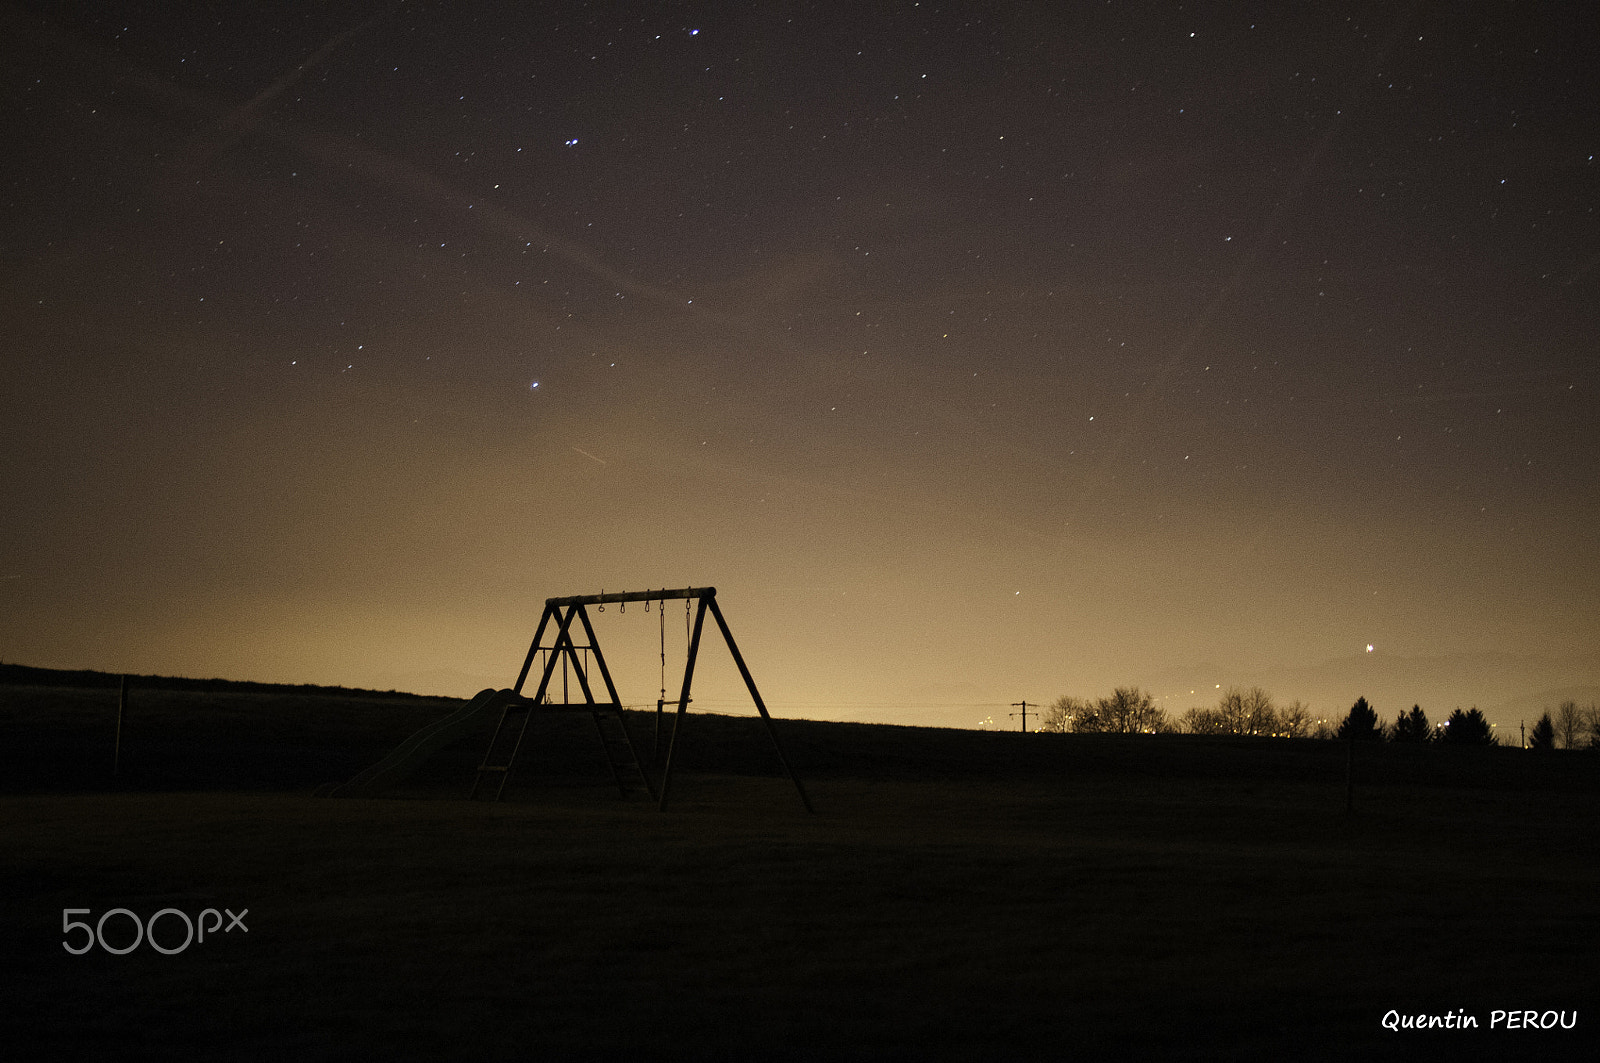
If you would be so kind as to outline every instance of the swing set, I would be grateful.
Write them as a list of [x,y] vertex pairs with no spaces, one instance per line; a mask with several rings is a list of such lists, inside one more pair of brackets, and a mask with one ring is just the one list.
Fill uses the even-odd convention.
[[[687,588],[548,598],[514,688],[499,693],[503,710],[468,797],[476,797],[482,790],[498,801],[505,788],[533,715],[554,712],[587,712],[593,717],[612,777],[624,798],[640,787],[666,810],[676,750],[686,713],[706,615],[711,614],[761,716],[778,758],[808,813],[813,811],[809,798],[783,753],[773,722],[719,607],[714,587]],[[625,723],[622,706],[586,607],[594,604],[603,613],[607,604],[617,604],[623,613],[627,604],[643,602],[647,613],[654,602],[657,606],[661,659],[661,691],[657,700],[650,765],[659,759],[666,705],[676,705],[658,790],[652,782]],[[667,699],[666,672],[665,602],[683,599],[688,646],[681,687],[677,699]],[[521,694],[538,660],[540,664],[538,685],[531,698]],[[598,700],[591,677],[597,674],[607,700]],[[556,671],[560,667],[561,701],[554,701]],[[572,680],[581,694],[581,700],[573,700]],[[698,602],[691,624],[691,602]],[[550,643],[544,641],[553,626]]]

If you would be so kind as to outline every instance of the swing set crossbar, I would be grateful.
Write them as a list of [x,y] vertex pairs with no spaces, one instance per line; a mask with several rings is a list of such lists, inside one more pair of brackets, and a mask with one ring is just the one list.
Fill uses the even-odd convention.
[[575,605],[586,605],[686,599],[707,599],[716,597],[716,587],[693,588],[695,587],[631,592],[604,592],[597,594],[547,598],[546,606],[552,608],[563,608]]

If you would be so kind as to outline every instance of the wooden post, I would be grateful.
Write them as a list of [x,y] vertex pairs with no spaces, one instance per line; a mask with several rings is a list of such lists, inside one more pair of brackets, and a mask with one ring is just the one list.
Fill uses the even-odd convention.
[[120,681],[117,719],[114,744],[113,771],[113,778],[118,776],[120,768],[120,740],[127,699],[128,676],[123,674]]

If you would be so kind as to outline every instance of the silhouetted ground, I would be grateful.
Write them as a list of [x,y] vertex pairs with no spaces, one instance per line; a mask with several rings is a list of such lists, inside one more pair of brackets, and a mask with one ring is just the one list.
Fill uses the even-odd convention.
[[[0,1041],[15,1058],[786,1058],[1597,1058],[1593,957],[1600,954],[1595,827],[1600,810],[1600,760],[1580,755],[1383,746],[1358,748],[1355,814],[1345,814],[1345,747],[1332,743],[1157,737],[1042,736],[779,720],[780,734],[819,811],[808,817],[778,769],[758,720],[690,715],[669,813],[616,796],[586,717],[540,720],[503,804],[461,801],[488,734],[468,736],[386,799],[313,800],[313,787],[351,775],[456,701],[288,689],[157,690],[150,679],[130,693],[119,779],[109,779],[115,687],[0,686],[0,924],[9,957],[0,1000]],[[135,911],[248,908],[247,926],[167,957],[144,945],[124,956],[63,950],[63,908]],[[1493,1009],[1577,1010],[1575,1031],[1489,1031]],[[1481,1029],[1389,1033],[1379,1023],[1389,1008],[1408,1014],[1474,1014]],[[114,945],[133,936],[120,915],[106,926]],[[649,718],[633,717],[634,738],[649,745]],[[168,916],[162,940],[175,946],[183,928]]]

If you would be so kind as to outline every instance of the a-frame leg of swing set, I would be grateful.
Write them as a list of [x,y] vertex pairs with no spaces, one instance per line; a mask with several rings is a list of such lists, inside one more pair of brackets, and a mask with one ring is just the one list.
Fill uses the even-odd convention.
[[700,597],[688,649],[683,682],[663,775],[658,810],[666,811],[675,748],[684,721],[706,613],[709,607],[728,648],[762,718],[781,765],[792,782],[807,812],[814,813],[814,809],[799,779],[794,773],[782,751],[774,725],[727,624],[713,596]]
[[[555,647],[557,655],[564,653],[571,664],[573,673],[578,682],[585,704],[590,707],[590,714],[596,728],[596,736],[604,748],[606,739],[586,670],[579,662],[569,624]],[[608,753],[606,759],[608,770],[620,795],[626,796],[626,789]],[[571,607],[586,622],[582,605],[578,604]],[[591,631],[589,648],[599,653],[594,645]],[[615,705],[616,697],[613,692],[612,698]]]
[[703,600],[709,607],[737,667],[763,720],[768,734],[783,769],[793,783],[807,813],[815,812],[798,777],[793,771],[786,758],[779,742],[774,724],[760,695],[748,668],[714,597]]
[[[610,698],[609,705],[614,708],[628,754],[647,792],[652,798],[656,797],[654,788],[641,765],[624,717],[621,702],[585,608],[579,603],[573,606],[586,634],[587,643]],[[572,645],[569,626],[567,637],[567,651],[573,655],[574,667],[587,704],[596,705],[584,668],[577,666],[576,652]],[[616,762],[607,747],[605,754],[608,767],[620,794],[625,797],[628,791],[618,771]],[[598,711],[593,711],[592,716],[603,748],[608,744]]]
[[[542,671],[537,691],[524,711],[533,712],[533,706],[543,703],[558,661],[568,661],[584,696],[586,706],[591,706],[598,737],[604,746],[607,740],[599,716],[599,708],[588,680],[587,671],[577,654],[571,631],[574,618],[581,622],[610,698],[609,704],[618,714],[619,728],[634,764],[639,765],[636,749],[621,713],[620,700],[583,603],[572,603],[563,615],[557,607],[547,603],[513,692],[520,695],[552,613],[558,617],[557,633]],[[526,731],[526,719],[504,767],[494,800],[499,800],[508,781]],[[627,792],[614,760],[608,752],[606,758],[608,769],[621,794]],[[475,796],[484,771],[487,767],[487,751],[485,762],[481,765],[469,797]],[[639,774],[647,792],[655,798],[654,788],[645,772],[639,768]],[[501,722],[496,731],[496,739],[507,715],[503,710]],[[495,745],[495,740],[491,740],[490,753]]]
[[[547,603],[541,615],[533,640],[517,679],[512,689],[520,696],[535,657],[538,653],[544,632],[551,616],[557,612],[556,607]],[[546,671],[546,680],[548,677],[548,661]]]

